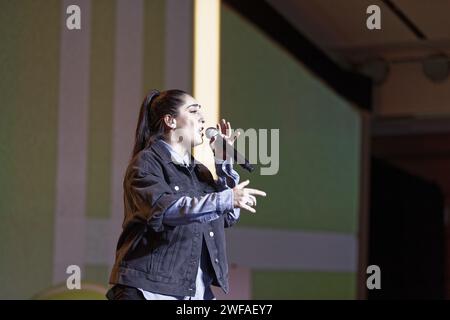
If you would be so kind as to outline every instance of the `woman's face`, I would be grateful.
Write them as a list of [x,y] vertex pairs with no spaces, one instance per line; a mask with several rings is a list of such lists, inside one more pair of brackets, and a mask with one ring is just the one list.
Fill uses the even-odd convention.
[[200,104],[192,97],[188,95],[185,95],[185,104],[180,107],[178,116],[175,118],[176,122],[176,133],[178,136],[183,135],[183,144],[194,147],[203,143],[204,129],[204,118],[202,113]]

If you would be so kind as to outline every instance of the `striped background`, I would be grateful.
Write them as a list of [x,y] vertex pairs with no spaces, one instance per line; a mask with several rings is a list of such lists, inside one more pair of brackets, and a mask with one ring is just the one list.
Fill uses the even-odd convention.
[[[0,255],[0,298],[29,298],[41,291],[65,281],[67,265],[74,264],[81,266],[84,280],[106,285],[123,216],[122,177],[131,151],[134,129],[141,100],[149,88],[179,88],[192,93],[193,73],[193,4],[191,0],[62,0],[0,0],[0,38],[2,42],[0,53],[0,93],[2,100],[0,108]],[[252,184],[267,191],[270,197],[261,201],[257,215],[244,215],[238,226],[228,231],[228,248],[231,266],[231,298],[354,298],[356,294],[357,242],[359,204],[360,118],[357,112],[288,55],[226,6],[221,7],[221,115],[232,121],[236,128],[280,128],[280,172],[274,176],[248,175],[240,170],[242,178],[251,178]],[[80,5],[82,13],[82,30],[70,31],[65,28],[66,8],[70,4]]]

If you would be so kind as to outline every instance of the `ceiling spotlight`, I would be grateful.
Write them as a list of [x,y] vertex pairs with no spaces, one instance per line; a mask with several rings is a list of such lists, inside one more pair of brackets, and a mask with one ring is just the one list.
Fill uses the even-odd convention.
[[423,71],[428,78],[432,81],[437,83],[445,81],[447,79],[449,72],[449,59],[447,55],[443,54],[436,54],[438,55],[433,55],[426,58],[422,61],[422,65]]

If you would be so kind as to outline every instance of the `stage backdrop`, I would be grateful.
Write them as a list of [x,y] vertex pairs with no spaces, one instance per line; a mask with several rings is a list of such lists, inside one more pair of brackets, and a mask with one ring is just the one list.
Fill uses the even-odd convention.
[[244,214],[238,226],[233,231],[239,241],[233,239],[229,248],[250,270],[251,296],[255,298],[356,298],[357,234],[359,212],[361,121],[359,113],[346,101],[329,88],[286,51],[272,41],[254,26],[226,6],[222,6],[221,25],[221,105],[222,115],[231,121],[236,128],[280,128],[280,140],[279,173],[272,176],[264,176],[240,171],[242,179],[250,178],[252,186],[266,190],[269,196],[258,201],[257,211],[255,215]]

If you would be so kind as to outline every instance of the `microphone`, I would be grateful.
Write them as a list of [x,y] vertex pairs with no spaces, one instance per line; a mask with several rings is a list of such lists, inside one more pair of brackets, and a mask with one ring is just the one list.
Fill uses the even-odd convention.
[[245,157],[238,152],[234,147],[230,145],[225,141],[223,139],[216,128],[212,127],[210,127],[206,129],[205,134],[208,139],[215,137],[216,141],[221,145],[222,145],[225,150],[225,151],[229,156],[233,157],[234,161],[240,165],[241,167],[250,172],[251,172],[255,169],[254,168]]

